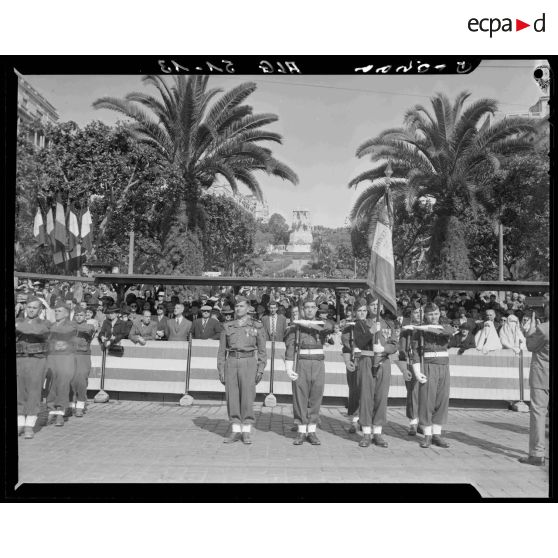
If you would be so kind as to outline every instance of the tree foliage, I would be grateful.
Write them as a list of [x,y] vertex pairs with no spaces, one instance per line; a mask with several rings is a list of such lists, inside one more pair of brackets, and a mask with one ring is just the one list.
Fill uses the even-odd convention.
[[[452,103],[445,95],[440,93],[432,97],[430,110],[418,104],[405,114],[403,127],[388,129],[359,146],[356,153],[358,157],[370,156],[377,166],[360,174],[349,183],[349,187],[355,187],[365,180],[371,184],[361,193],[354,205],[350,215],[353,225],[363,229],[369,225],[375,207],[389,185],[396,205],[403,207],[409,212],[414,211],[419,200],[432,200],[432,211],[429,227],[428,259],[430,276],[438,276],[451,254],[463,261],[453,263],[453,270],[446,272],[452,276],[458,271],[464,275],[455,279],[465,279],[471,275],[464,227],[452,228],[456,221],[462,221],[469,207],[475,209],[484,202],[483,193],[487,181],[499,167],[501,158],[511,154],[532,150],[533,144],[528,135],[536,132],[535,122],[521,118],[508,118],[491,124],[488,117],[497,111],[497,101],[490,99],[480,99],[465,106],[470,93],[462,91]],[[386,177],[386,170],[389,163],[394,175],[390,178]]]

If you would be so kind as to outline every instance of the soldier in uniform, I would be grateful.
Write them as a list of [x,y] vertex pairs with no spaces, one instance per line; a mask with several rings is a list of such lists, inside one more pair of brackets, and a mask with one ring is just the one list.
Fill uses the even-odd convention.
[[413,325],[421,325],[421,308],[412,308],[410,319],[405,317],[402,324],[403,328],[399,340],[399,359],[398,364],[403,374],[407,393],[406,398],[406,415],[409,420],[409,425],[408,436],[416,436],[418,427],[418,395],[419,383],[415,375],[412,370],[413,358],[413,346],[411,342],[413,331],[404,327],[410,324]]
[[253,406],[256,393],[256,385],[261,381],[267,358],[266,347],[263,326],[248,315],[249,302],[246,297],[238,296],[235,304],[236,320],[225,322],[220,337],[220,342],[217,359],[217,366],[220,382],[225,385],[228,415],[232,425],[231,434],[223,442],[228,443],[237,442],[241,437],[244,444],[251,444],[251,426],[255,421]]
[[[360,383],[360,394],[359,419],[363,432],[363,437],[359,443],[359,447],[369,447],[372,442],[379,447],[387,447],[388,443],[382,437],[382,427],[387,421],[387,404],[391,373],[391,362],[388,356],[397,350],[397,342],[390,336],[384,334],[390,327],[383,318],[376,322],[379,300],[373,300],[367,308],[366,300],[362,299],[355,304],[357,319],[354,331],[355,343],[360,350],[358,365],[358,375]],[[370,317],[366,318],[367,309]]]
[[[298,433],[293,445],[301,445],[306,438],[313,445],[320,445],[320,441],[316,435],[316,427],[319,421],[319,413],[325,385],[325,359],[323,347],[327,337],[334,329],[334,324],[329,320],[315,321],[317,306],[314,300],[308,298],[304,303],[304,320],[293,320],[295,327],[289,328],[285,338],[286,349],[285,356],[286,373],[292,381],[293,397],[293,412],[295,421],[298,425]],[[296,333],[296,328],[300,328],[300,345],[298,349],[298,358],[296,370],[293,365],[295,355]]]
[[34,437],[33,429],[36,423],[39,411],[42,389],[46,373],[46,359],[48,352],[48,345],[47,341],[51,325],[48,321],[40,319],[39,315],[43,307],[38,298],[30,297],[26,303],[26,316],[16,319],[16,357],[17,379],[18,425],[18,435],[23,433],[26,440]]
[[[439,324],[440,313],[436,304],[430,303],[424,307],[424,314],[426,325],[418,326],[414,325],[404,326],[408,329],[414,329],[412,338],[413,348],[413,368],[420,383],[419,388],[419,421],[423,429],[425,437],[420,446],[427,449],[432,444],[444,448],[449,447],[449,443],[441,436],[443,425],[447,423],[450,388],[450,379],[448,345],[454,332],[452,326]],[[417,372],[417,364],[420,369],[419,341],[421,333],[423,337],[423,355],[424,369]]]
[[77,334],[77,324],[69,319],[70,308],[60,300],[55,306],[55,323],[50,327],[49,346],[49,355],[47,359],[47,367],[51,369],[53,374],[53,381],[51,394],[48,400],[52,408],[49,414],[55,416],[55,426],[64,426],[64,413],[69,407],[69,401],[70,385],[76,372],[75,341]]
[[77,326],[77,335],[74,341],[76,349],[75,360],[75,373],[72,379],[70,386],[76,401],[71,401],[70,405],[75,409],[74,413],[76,417],[83,417],[87,395],[87,385],[88,379],[91,369],[91,350],[90,345],[95,333],[95,326],[86,322],[85,317],[85,311],[80,308],[75,311],[74,319]]
[[351,422],[349,429],[349,433],[353,434],[357,432],[359,419],[358,411],[360,398],[358,374],[358,365],[357,360],[361,350],[356,347],[354,340],[354,330],[355,322],[346,322],[341,336],[342,354],[346,368],[346,378],[349,392],[347,412]]

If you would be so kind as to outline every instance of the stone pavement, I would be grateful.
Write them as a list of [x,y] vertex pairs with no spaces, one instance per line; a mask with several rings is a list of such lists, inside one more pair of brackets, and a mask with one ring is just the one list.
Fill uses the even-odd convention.
[[389,407],[389,424],[383,429],[390,448],[358,448],[359,436],[349,434],[345,409],[337,406],[322,406],[322,423],[318,433],[323,445],[314,447],[307,443],[297,447],[291,445],[295,434],[289,431],[293,423],[291,405],[281,404],[271,410],[256,403],[257,420],[252,447],[241,443],[223,444],[222,440],[228,430],[225,404],[200,401],[189,408],[172,403],[127,401],[113,401],[107,404],[89,403],[85,418],[70,418],[63,428],[49,426],[41,429],[33,440],[19,439],[19,475],[21,483],[63,483],[86,482],[131,483],[152,482],[303,483],[307,482],[388,483],[472,483],[484,497],[548,497],[548,465],[535,467],[518,463],[517,458],[524,455],[528,444],[528,414],[498,409],[451,409],[446,435],[451,444],[449,449],[419,447],[420,436],[413,438],[407,435],[404,407]]

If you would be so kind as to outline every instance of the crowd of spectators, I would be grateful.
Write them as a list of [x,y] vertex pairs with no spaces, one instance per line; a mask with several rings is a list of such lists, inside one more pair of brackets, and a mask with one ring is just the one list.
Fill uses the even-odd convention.
[[[26,297],[32,294],[40,298],[43,303],[43,318],[54,322],[54,307],[58,299],[64,300],[70,309],[70,320],[78,306],[86,309],[86,321],[95,326],[96,334],[100,332],[106,319],[120,322],[121,336],[140,343],[150,339],[186,339],[191,330],[193,338],[219,339],[222,322],[234,319],[234,294],[243,294],[251,303],[251,315],[262,322],[270,339],[270,316],[274,316],[273,325],[276,340],[281,340],[292,320],[298,317],[299,307],[306,299],[315,301],[319,309],[319,315],[333,320],[337,325],[329,341],[331,348],[340,347],[340,335],[346,323],[355,320],[353,308],[354,301],[361,296],[370,297],[369,291],[348,289],[341,294],[338,308],[334,289],[309,287],[244,287],[237,291],[227,287],[186,289],[152,285],[135,285],[125,290],[116,291],[111,285],[44,281],[20,281],[16,288],[16,318],[24,314]],[[413,320],[413,310],[420,310],[428,302],[435,302],[441,311],[440,323],[453,326],[455,333],[450,346],[458,347],[460,353],[474,348],[485,353],[491,350],[508,348],[518,352],[525,348],[525,334],[529,329],[534,315],[532,309],[527,307],[525,294],[509,291],[501,301],[495,292],[477,292],[473,293],[444,291],[432,294],[400,291],[397,296],[397,315],[384,310],[382,314],[396,336],[400,328]]]

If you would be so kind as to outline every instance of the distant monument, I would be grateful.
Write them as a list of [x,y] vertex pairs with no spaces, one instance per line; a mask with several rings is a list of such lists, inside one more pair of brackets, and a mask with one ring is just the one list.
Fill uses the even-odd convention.
[[313,239],[312,232],[312,227],[310,219],[310,210],[293,210],[292,230],[290,234],[289,244],[286,247],[286,253],[302,253],[307,254],[311,253],[311,247]]

